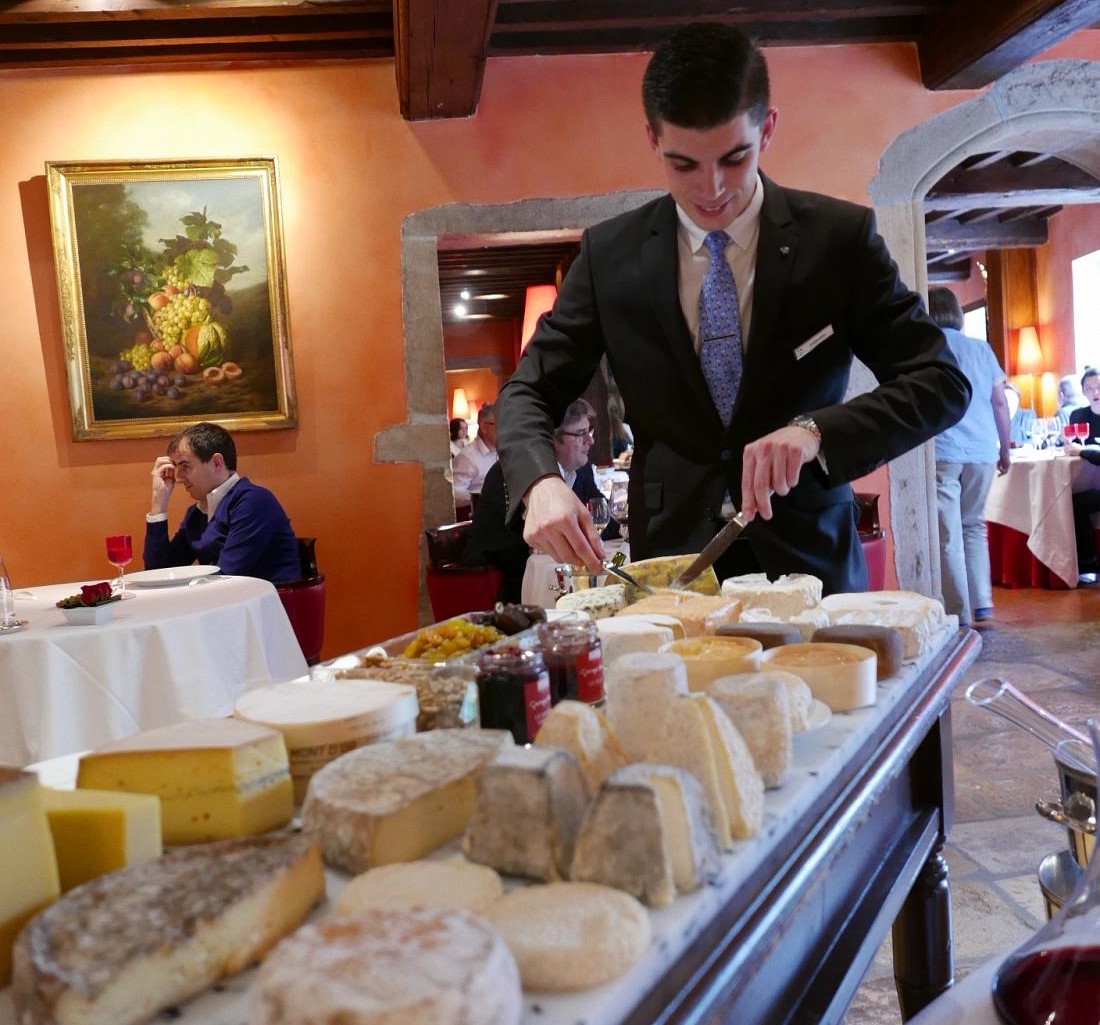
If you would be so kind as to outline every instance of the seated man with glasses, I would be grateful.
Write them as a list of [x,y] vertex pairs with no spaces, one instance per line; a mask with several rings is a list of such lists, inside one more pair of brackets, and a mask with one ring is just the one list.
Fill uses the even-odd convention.
[[[473,513],[473,521],[462,563],[469,566],[492,565],[503,571],[503,582],[497,597],[500,601],[518,603],[521,599],[523,577],[530,551],[522,535],[522,523],[512,530],[505,522],[507,499],[502,471],[498,461],[486,474],[479,501]],[[582,502],[601,494],[595,480],[593,467],[587,458],[595,436],[592,426],[596,413],[588,402],[579,398],[567,408],[562,423],[554,432],[553,442],[561,476]],[[606,536],[617,536],[617,525],[610,524]]]

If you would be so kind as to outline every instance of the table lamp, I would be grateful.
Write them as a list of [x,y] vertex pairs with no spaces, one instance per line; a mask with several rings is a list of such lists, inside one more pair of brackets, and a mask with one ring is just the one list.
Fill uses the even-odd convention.
[[1029,326],[1020,327],[1018,335],[1016,369],[1018,374],[1025,374],[1029,377],[1030,407],[1035,410],[1035,398],[1034,375],[1042,372],[1043,366],[1043,358],[1036,326]]

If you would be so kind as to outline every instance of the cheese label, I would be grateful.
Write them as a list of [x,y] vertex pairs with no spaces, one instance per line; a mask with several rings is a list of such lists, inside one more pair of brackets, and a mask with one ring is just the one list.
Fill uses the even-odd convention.
[[598,645],[577,655],[577,699],[588,704],[602,705],[605,701],[602,650]]
[[550,684],[548,672],[544,669],[536,678],[530,680],[523,685],[524,695],[524,706],[528,739],[533,740],[549,712],[551,707],[551,699]]

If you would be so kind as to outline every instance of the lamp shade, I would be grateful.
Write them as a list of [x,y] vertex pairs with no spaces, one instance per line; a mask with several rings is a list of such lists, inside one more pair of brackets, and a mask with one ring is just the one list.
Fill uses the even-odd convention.
[[1026,374],[1042,373],[1043,368],[1043,356],[1039,341],[1037,330],[1033,325],[1020,328],[1018,337],[1016,369],[1017,373]]
[[467,419],[470,414],[470,410],[469,403],[464,388],[459,387],[454,390],[452,398],[451,418],[456,418]]
[[527,345],[534,331],[540,316],[552,308],[557,296],[557,287],[551,284],[528,286],[526,290],[525,306],[521,338],[521,352]]

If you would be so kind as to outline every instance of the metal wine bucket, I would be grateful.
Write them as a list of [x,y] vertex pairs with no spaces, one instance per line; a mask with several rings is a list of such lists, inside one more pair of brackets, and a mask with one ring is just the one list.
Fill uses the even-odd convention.
[[606,579],[606,573],[593,573],[583,566],[576,566],[568,564],[561,564],[554,567],[557,582],[556,587],[551,588],[561,594],[572,593],[604,585]]
[[1096,832],[1097,775],[1086,768],[1094,763],[1090,745],[1078,740],[1062,740],[1054,750],[1054,760],[1058,769],[1061,798],[1058,802],[1039,801],[1036,805],[1037,811],[1045,818],[1066,826],[1069,848],[1079,866],[1086,867],[1094,849]]

